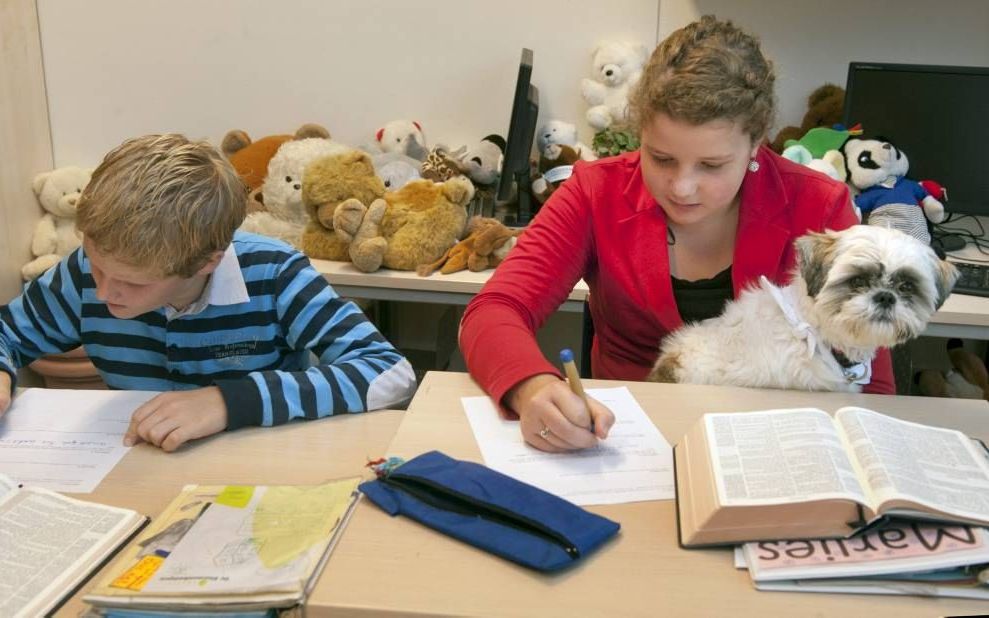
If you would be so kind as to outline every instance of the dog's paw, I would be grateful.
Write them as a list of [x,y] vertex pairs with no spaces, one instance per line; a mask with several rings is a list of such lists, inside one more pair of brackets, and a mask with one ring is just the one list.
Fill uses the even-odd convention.
[[646,380],[651,382],[672,383],[677,383],[681,367],[679,355],[674,353],[665,353],[660,356]]

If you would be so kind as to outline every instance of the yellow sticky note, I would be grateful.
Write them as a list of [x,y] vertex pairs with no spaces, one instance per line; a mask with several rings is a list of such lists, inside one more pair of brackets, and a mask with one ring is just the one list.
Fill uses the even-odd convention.
[[164,561],[163,557],[156,555],[147,555],[142,558],[132,567],[122,574],[111,583],[111,587],[121,588],[140,592]]
[[250,501],[253,495],[254,487],[250,486],[239,486],[231,485],[225,487],[216,498],[215,503],[236,508],[245,508]]

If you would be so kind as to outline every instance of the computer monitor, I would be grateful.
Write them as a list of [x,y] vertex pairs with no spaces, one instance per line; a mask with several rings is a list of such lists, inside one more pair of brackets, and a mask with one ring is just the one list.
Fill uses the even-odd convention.
[[844,120],[847,127],[860,122],[865,137],[882,136],[904,151],[910,162],[909,177],[915,180],[935,180],[947,189],[948,199],[945,209],[950,213],[989,216],[989,81],[989,68],[856,62],[850,62],[848,71],[845,100]]
[[501,174],[496,198],[498,202],[504,203],[511,200],[514,185],[517,194],[518,210],[514,220],[506,216],[505,223],[511,225],[527,225],[534,214],[531,192],[530,161],[533,140],[535,132],[539,106],[539,98],[538,89],[530,83],[533,60],[533,51],[523,47],[515,91]]

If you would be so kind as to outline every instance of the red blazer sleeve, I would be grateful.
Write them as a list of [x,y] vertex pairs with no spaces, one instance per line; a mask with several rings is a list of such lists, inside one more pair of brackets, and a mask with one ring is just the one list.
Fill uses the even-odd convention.
[[[896,394],[896,387],[892,364],[891,355],[888,349],[883,348],[878,350],[872,364],[871,382],[863,388],[863,393],[878,394]],[[826,225],[826,229],[836,230],[842,230],[858,223],[847,186],[842,184],[838,190],[838,197],[832,210],[832,214]]]
[[543,373],[561,375],[557,367],[544,357],[537,344],[535,333],[566,299],[584,273],[593,250],[591,215],[587,199],[581,187],[581,163],[577,164],[574,175],[555,191],[520,237],[517,244],[478,294],[467,306],[460,327],[459,342],[469,373],[496,402],[501,402],[506,392],[524,379]]

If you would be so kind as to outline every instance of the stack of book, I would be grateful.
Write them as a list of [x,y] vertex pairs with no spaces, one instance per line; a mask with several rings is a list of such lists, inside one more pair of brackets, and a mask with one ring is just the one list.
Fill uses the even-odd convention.
[[145,615],[149,612],[211,614],[265,615],[267,610],[297,607],[305,601],[348,520],[359,497],[357,486],[361,479],[357,477],[311,486],[187,486],[120,557],[84,600],[108,616]]
[[989,536],[984,528],[907,522],[900,522],[848,539],[830,539],[787,541],[764,541],[746,544],[736,549],[736,567],[747,569],[756,588],[761,590],[882,594],[901,594],[979,599],[989,599]]
[[818,408],[704,415],[674,448],[679,542],[684,548],[745,543],[739,553],[758,589],[931,595],[989,599],[989,548],[985,526],[989,526],[989,460],[985,446],[960,432],[904,421],[862,408],[846,407],[831,416]]

